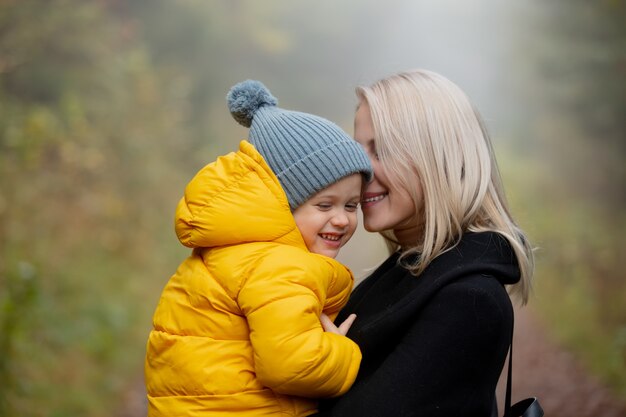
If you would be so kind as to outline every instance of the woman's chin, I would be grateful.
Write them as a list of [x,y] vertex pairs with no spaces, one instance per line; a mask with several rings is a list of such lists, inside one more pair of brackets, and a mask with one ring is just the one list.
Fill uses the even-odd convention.
[[369,221],[364,220],[363,222],[363,226],[366,231],[371,233],[375,233],[380,232],[386,230],[374,221]]

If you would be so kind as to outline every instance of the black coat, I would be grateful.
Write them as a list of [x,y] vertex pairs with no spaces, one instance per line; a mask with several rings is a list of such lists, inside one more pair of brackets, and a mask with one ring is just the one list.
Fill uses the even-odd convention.
[[393,255],[355,289],[348,303],[335,320],[340,324],[350,313],[357,313],[357,318],[347,335],[361,347],[363,358],[357,379],[350,391],[341,397],[321,401],[318,416],[396,417],[421,416],[490,416],[494,403],[495,389],[507,354],[512,332],[512,304],[503,284],[517,283],[520,275],[516,258],[507,241],[495,233],[466,233],[457,247],[437,257],[420,276],[416,277],[397,264],[398,254]]

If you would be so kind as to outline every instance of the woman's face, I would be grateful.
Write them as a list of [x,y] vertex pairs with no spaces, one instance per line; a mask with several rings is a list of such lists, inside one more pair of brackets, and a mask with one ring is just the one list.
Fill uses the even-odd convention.
[[[401,245],[410,244],[415,244],[422,223],[418,216],[418,211],[409,193],[406,189],[390,183],[383,161],[379,160],[376,151],[374,130],[369,105],[362,100],[355,116],[355,139],[365,150],[370,158],[374,173],[373,180],[366,185],[361,204],[365,230],[372,232],[379,232],[387,230],[393,230],[396,238]],[[415,175],[414,182],[420,203],[423,204],[422,193],[419,179]]]

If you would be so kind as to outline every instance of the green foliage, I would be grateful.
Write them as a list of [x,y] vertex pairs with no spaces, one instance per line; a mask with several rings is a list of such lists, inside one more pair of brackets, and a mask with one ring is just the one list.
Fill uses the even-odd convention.
[[621,307],[626,290],[622,264],[622,234],[626,224],[626,167],[623,162],[626,151],[626,88],[624,66],[626,43],[626,2],[619,0],[592,2],[576,1],[530,2],[532,7],[524,18],[533,24],[518,36],[527,51],[520,63],[524,70],[516,92],[526,105],[526,125],[518,133],[526,146],[523,153],[517,152],[515,160],[509,158],[503,166],[512,170],[510,176],[518,180],[512,188],[524,196],[514,200],[529,219],[522,224],[531,226],[538,248],[537,257],[536,305],[550,324],[556,340],[573,350],[589,369],[599,375],[626,400],[626,311]]
[[531,303],[547,321],[554,341],[572,350],[591,372],[600,377],[622,397],[626,398],[626,312],[622,306],[623,295],[626,291],[626,283],[623,279],[621,249],[622,235],[617,231],[626,230],[626,216],[623,212],[607,215],[606,208],[598,205],[597,201],[587,201],[576,198],[565,188],[554,164],[545,164],[544,160],[505,148],[500,156],[504,179],[512,193],[509,198],[520,223],[527,229],[536,248],[536,264],[534,292]]
[[[18,377],[20,373],[20,362],[14,360],[19,351],[20,341],[24,338],[23,333],[29,320],[31,308],[36,301],[38,285],[36,272],[34,266],[25,262],[21,262],[16,265],[10,265],[6,270],[4,290],[0,297],[0,386],[21,389]],[[0,415],[9,415],[9,411],[12,405],[6,395],[1,395],[0,400]]]
[[534,22],[534,36],[525,35],[525,47],[532,51],[529,58],[534,64],[527,72],[528,79],[520,84],[524,90],[521,94],[528,103],[533,103],[528,131],[530,142],[541,151],[546,163],[553,162],[564,187],[577,196],[586,200],[592,200],[612,211],[620,210],[626,203],[626,167],[622,159],[626,152],[626,73],[624,69],[624,51],[626,47],[626,2],[619,0],[591,2],[581,0],[569,1],[561,0],[549,3],[533,1],[536,10],[527,19]]
[[47,1],[28,0],[0,5],[0,145],[0,277],[0,416],[109,415],[120,395],[140,374],[149,317],[156,301],[148,300],[145,305],[136,302],[146,291],[153,295],[170,268],[163,233],[168,229],[162,201],[176,201],[182,180],[171,164],[185,144],[184,129],[180,129],[177,102],[160,88],[162,81],[152,68],[145,51],[125,29],[125,21],[114,20],[98,3],[65,0]]
[[[621,274],[622,260],[617,257],[622,239],[612,232],[616,228],[623,231],[626,224],[626,216],[605,220],[591,209],[582,206],[552,216],[553,236],[545,236],[546,248],[559,248],[558,252],[546,254],[538,273],[551,278],[538,282],[538,305],[551,324],[555,338],[573,349],[593,373],[600,376],[619,393],[622,398],[626,398],[626,341],[624,337],[626,330],[626,312],[621,307],[623,296],[626,292],[626,285]],[[584,228],[577,227],[578,222],[590,217],[598,220],[586,223]]]

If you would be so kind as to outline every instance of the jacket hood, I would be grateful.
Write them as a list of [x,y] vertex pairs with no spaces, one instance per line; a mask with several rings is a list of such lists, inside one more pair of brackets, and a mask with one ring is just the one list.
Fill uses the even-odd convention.
[[517,283],[520,279],[520,271],[516,255],[507,239],[497,232],[466,232],[456,246],[433,261],[433,267],[440,274],[444,274],[446,268],[452,267],[467,274],[479,272],[484,275],[488,274],[494,277],[503,285],[511,285]]
[[182,244],[190,248],[213,247],[260,241],[277,241],[307,248],[292,216],[286,196],[278,180],[263,158],[249,142],[241,141],[239,150],[220,157],[200,170],[187,186],[183,197],[177,206],[175,218],[175,229],[178,237]]
[[[437,289],[446,283],[454,281],[464,276],[474,274],[488,275],[496,279],[503,285],[511,285],[517,283],[520,279],[520,271],[516,255],[508,241],[499,233],[489,231],[487,232],[466,232],[455,246],[444,252],[434,259],[419,278],[424,281],[429,282],[432,287]],[[398,259],[397,253],[394,259]]]

